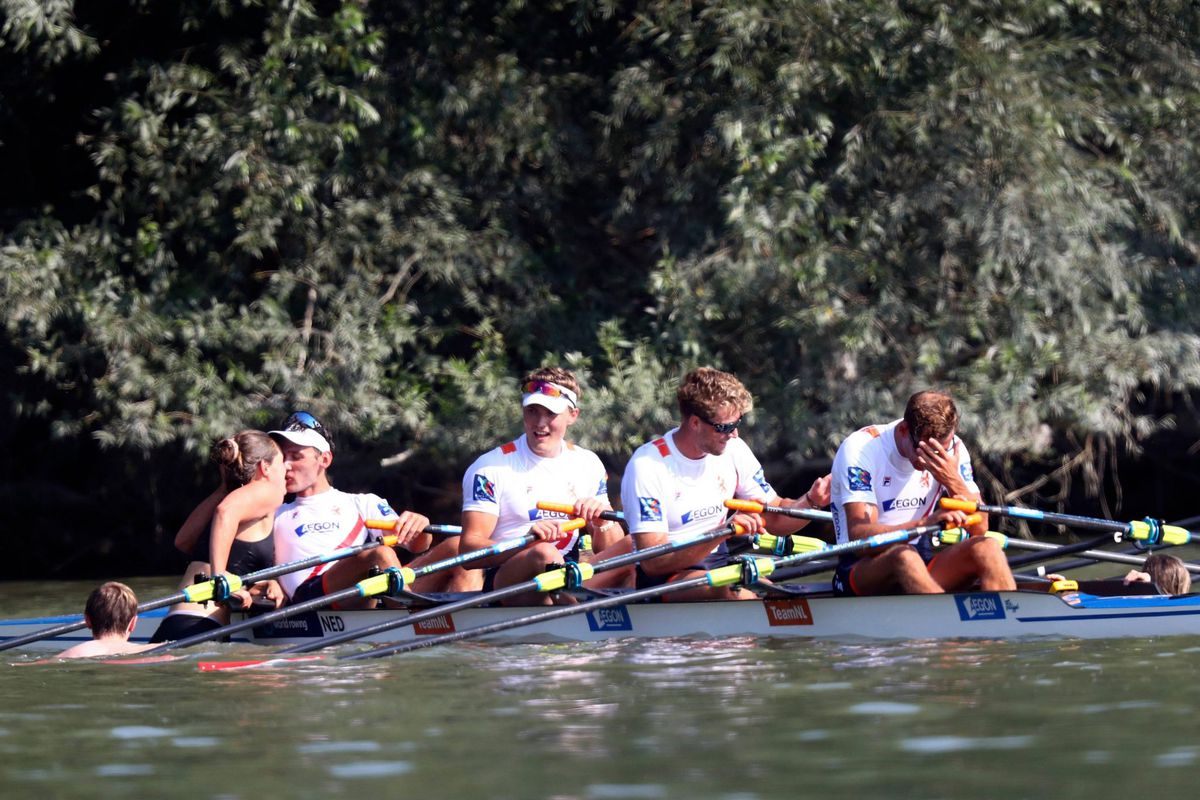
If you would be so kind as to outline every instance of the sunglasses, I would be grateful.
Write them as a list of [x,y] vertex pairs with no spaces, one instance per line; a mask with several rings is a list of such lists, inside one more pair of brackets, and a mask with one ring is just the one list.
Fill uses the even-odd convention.
[[290,415],[284,423],[283,430],[293,432],[303,431],[309,429],[314,430],[322,436],[332,447],[332,439],[322,424],[311,413],[304,411],[299,411]]
[[527,394],[540,394],[552,398],[562,397],[568,400],[572,405],[577,407],[577,399],[574,392],[566,388],[553,383],[542,381],[532,381],[522,385],[523,392]]
[[737,430],[742,421],[741,417],[731,422],[723,423],[716,423],[700,415],[696,415],[700,420],[713,428],[718,434],[730,434]]

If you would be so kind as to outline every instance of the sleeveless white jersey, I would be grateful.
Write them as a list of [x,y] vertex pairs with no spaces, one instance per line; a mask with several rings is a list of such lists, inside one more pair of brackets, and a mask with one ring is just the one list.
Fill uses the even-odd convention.
[[[540,519],[568,519],[569,515],[537,509],[537,502],[573,503],[578,499],[596,497],[608,504],[607,473],[599,458],[591,451],[565,442],[558,456],[541,458],[530,450],[525,435],[480,456],[465,472],[462,483],[463,511],[477,511],[497,516],[497,524],[490,538],[495,542],[523,536],[532,523]],[[574,531],[570,536],[554,543],[560,551],[569,552],[580,535]]]
[[679,452],[674,440],[678,427],[638,448],[630,459],[623,477],[621,495],[625,517],[631,533],[666,533],[673,540],[719,527],[730,511],[723,504],[725,500],[736,498],[765,502],[777,494],[765,478],[761,465],[746,443],[740,438],[731,439],[720,456],[708,454],[699,459],[691,459]]
[[[895,430],[901,419],[884,425],[865,427],[847,437],[838,449],[832,468],[832,514],[838,543],[848,542],[847,526],[844,508],[846,503],[870,503],[878,509],[878,523],[890,525],[916,521],[937,510],[936,502],[943,494],[943,487],[928,471],[915,469],[909,460],[901,455],[896,447]],[[958,461],[959,472],[971,491],[980,491],[974,481],[969,452],[961,440],[955,435],[952,446]]]
[[[332,552],[338,549],[363,543],[366,538],[365,520],[393,518],[397,516],[388,501],[374,494],[350,494],[333,488],[315,495],[297,498],[277,509],[274,525],[275,560],[278,565]],[[277,578],[289,598],[300,584],[323,573],[332,564],[324,564],[316,567],[289,573]]]

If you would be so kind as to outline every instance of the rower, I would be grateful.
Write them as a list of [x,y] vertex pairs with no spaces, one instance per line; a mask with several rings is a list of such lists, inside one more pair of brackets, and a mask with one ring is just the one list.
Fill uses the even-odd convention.
[[[736,498],[789,508],[818,508],[829,504],[829,475],[817,479],[801,499],[781,499],[766,479],[760,463],[738,433],[738,426],[754,404],[750,394],[736,376],[705,366],[687,374],[676,393],[680,419],[679,426],[641,446],[632,457],[623,476],[621,496],[627,522],[640,550],[716,528],[727,522],[724,501]],[[730,559],[725,540],[706,542],[637,564],[637,587],[641,589],[698,576],[704,571],[724,565]],[[749,535],[765,531],[768,520],[773,533],[786,534],[807,525],[807,520],[773,514],[737,513],[729,519]],[[670,594],[671,600],[750,599],[756,595],[744,589],[707,587]]]
[[[955,527],[968,523],[965,511],[937,511],[937,501],[942,496],[979,502],[980,492],[974,480],[969,451],[957,435],[958,411],[949,395],[925,390],[910,397],[902,419],[886,424],[865,427],[847,437],[838,449],[833,468],[832,507],[834,526],[839,544],[936,520]],[[982,591],[1014,590],[1015,581],[999,543],[981,535],[987,531],[986,514],[966,527],[974,536],[933,554],[930,543],[923,539],[914,544],[897,544],[869,553],[842,557],[833,580],[835,595],[871,595],[893,593],[936,593],[966,589],[978,580]]]
[[[282,449],[285,467],[285,490],[296,498],[278,508],[274,521],[275,561],[280,565],[363,543],[366,537],[365,519],[394,520],[398,546],[412,553],[421,553],[429,548],[431,536],[423,531],[429,524],[429,518],[412,511],[395,512],[387,500],[371,492],[353,494],[334,489],[327,474],[333,460],[333,441],[326,429],[311,413],[301,411],[291,415],[281,429],[269,432]],[[351,587],[375,571],[400,567],[399,556],[391,547],[374,547],[343,559],[307,570],[285,574],[279,580],[291,603],[298,603]],[[340,604],[349,608],[375,606],[375,598],[368,597]]]
[[[601,513],[612,510],[607,493],[607,471],[596,454],[566,440],[567,431],[580,417],[581,388],[573,372],[559,367],[542,367],[525,376],[521,382],[524,435],[480,455],[465,472],[463,479],[462,534],[458,548],[463,553],[486,548],[498,542],[529,534],[538,538],[528,546],[472,563],[472,569],[447,570],[445,584],[446,591],[492,590],[524,582],[564,561],[579,561],[580,533],[564,533],[560,526],[571,517],[583,518],[588,525],[596,560],[627,552],[631,548],[619,523],[604,520]],[[631,568],[603,572],[585,583],[588,588],[613,588],[632,582]],[[565,602],[566,598],[531,592],[505,601],[513,605]],[[573,501],[571,515],[538,509],[538,501],[558,498]]]

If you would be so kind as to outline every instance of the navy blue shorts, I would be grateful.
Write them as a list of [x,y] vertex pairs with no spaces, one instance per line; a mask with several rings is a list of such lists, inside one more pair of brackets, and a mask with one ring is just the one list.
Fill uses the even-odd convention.
[[291,597],[288,605],[294,605],[314,599],[325,596],[327,593],[323,584],[323,579],[324,575],[322,574],[307,580],[299,585]]

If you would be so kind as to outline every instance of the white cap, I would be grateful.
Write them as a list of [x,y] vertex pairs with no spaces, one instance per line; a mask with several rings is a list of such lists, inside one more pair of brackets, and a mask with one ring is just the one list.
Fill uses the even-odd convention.
[[534,404],[541,405],[556,414],[560,414],[571,408],[577,408],[577,394],[563,385],[546,381],[537,381],[526,385],[526,388],[535,387],[534,391],[525,393],[523,397],[522,406],[526,407]]
[[332,448],[329,443],[322,434],[311,428],[305,428],[298,430],[284,430],[270,431],[269,436],[282,439],[299,446],[312,447],[322,453],[330,452]]

